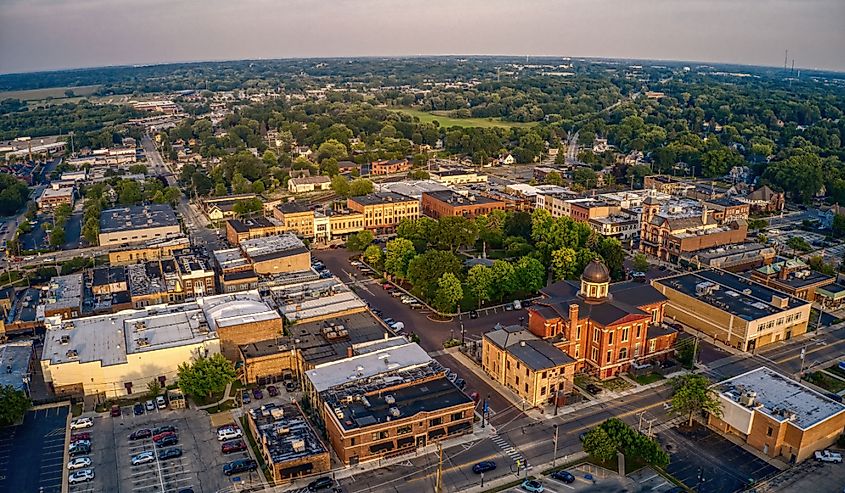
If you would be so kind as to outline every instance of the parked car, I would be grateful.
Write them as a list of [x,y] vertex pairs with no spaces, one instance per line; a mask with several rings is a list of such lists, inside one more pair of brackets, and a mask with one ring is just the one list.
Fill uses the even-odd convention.
[[157,396],[156,399],[156,405],[158,409],[166,409],[167,405],[167,403],[164,397],[162,396]]
[[515,308],[514,307],[512,303],[507,303],[509,304],[506,304],[504,308],[505,308],[506,311],[511,311]]
[[240,429],[234,428],[236,429],[230,429],[219,431],[217,435],[218,441],[225,441],[240,438],[244,435]]
[[156,447],[163,447],[170,446],[178,444],[178,436],[174,435],[169,435],[165,436],[160,440],[155,442]]
[[552,474],[551,477],[564,483],[569,484],[573,483],[575,481],[575,477],[571,472],[565,471],[557,471]]
[[145,413],[143,404],[139,403],[134,403],[133,409],[134,415],[139,416],[137,415],[142,415]]
[[86,441],[90,441],[92,435],[88,432],[78,432],[80,433],[75,433],[71,435],[70,440],[70,442]]
[[241,459],[226,464],[222,467],[223,472],[226,476],[230,476],[234,474],[249,471],[253,471],[257,469],[257,464],[254,460],[250,459]]
[[333,487],[334,482],[331,478],[327,476],[323,476],[313,481],[308,484],[307,488],[309,492],[314,492],[326,489]]
[[119,405],[112,405],[110,411],[110,416],[113,417],[117,417],[121,416],[121,409]]
[[842,463],[843,461],[842,455],[840,453],[832,452],[826,449],[822,451],[815,451],[814,456],[815,460],[819,462],[838,463]]
[[585,388],[589,393],[593,395],[597,395],[601,393],[602,389],[596,385],[591,383],[592,384],[588,384]]
[[225,442],[221,445],[221,451],[223,454],[227,454],[239,452],[247,450],[247,447],[245,443],[242,439],[238,439]]
[[242,400],[243,404],[247,404],[251,402],[251,400],[250,395],[248,391],[243,391],[242,394]]
[[89,440],[76,440],[78,441],[71,442],[69,446],[69,450],[78,447],[86,447],[90,448],[91,446],[91,441]]
[[424,308],[424,306],[421,302],[417,301],[410,304],[409,305],[410,308],[415,309],[420,309]]
[[176,436],[176,433],[172,431],[165,431],[155,435],[154,434],[152,438],[154,442],[159,442],[163,439],[168,436]]
[[525,480],[521,485],[522,489],[530,493],[542,493],[545,489],[539,481],[535,480]]
[[261,389],[259,388],[254,388],[252,391],[253,397],[257,400],[263,399],[263,393]]
[[522,305],[520,301],[521,300],[515,300],[513,303],[513,308],[516,310],[520,310],[522,309]]
[[458,377],[457,373],[453,372],[451,372],[447,377],[447,378],[449,381],[454,383],[457,379]]
[[141,465],[153,462],[155,460],[155,456],[154,452],[150,451],[145,451],[135,455],[131,457],[131,464],[134,466]]
[[393,288],[393,285],[389,283],[384,283],[383,285],[382,283],[382,288],[386,290],[389,290]]
[[154,400],[147,400],[145,404],[145,408],[147,412],[154,411],[156,408],[155,403],[152,401]]
[[92,481],[95,477],[93,469],[89,468],[75,471],[68,476],[68,483],[72,485]]
[[296,382],[290,381],[289,381],[285,383],[285,388],[287,392],[293,392],[297,390],[297,386]]
[[389,325],[389,327],[394,330],[394,331],[399,332],[403,331],[405,327],[404,323],[400,321],[397,321]]
[[178,429],[174,426],[170,425],[162,425],[162,426],[154,428],[152,431],[153,435],[158,435],[162,433],[169,432],[176,432],[177,430]]
[[77,457],[70,460],[67,465],[67,470],[73,470],[90,467],[92,463],[91,458],[86,456],[80,456],[82,457]]
[[397,298],[399,298],[404,295],[404,293],[398,290],[395,290],[390,293],[392,297]]
[[132,441],[137,440],[149,438],[153,435],[151,430],[146,428],[142,428],[134,431],[130,434],[128,438]]
[[497,466],[495,461],[483,461],[475,464],[472,468],[473,473],[478,474],[490,471],[495,470]]
[[389,326],[395,322],[395,320],[389,317],[385,318],[384,317],[383,321],[385,324]]
[[72,430],[83,429],[88,428],[93,426],[93,419],[90,417],[82,417],[72,420],[69,428]]
[[237,425],[233,423],[228,423],[217,427],[217,433],[220,433],[227,430],[234,430],[239,429]]
[[171,447],[161,450],[159,453],[159,459],[162,460],[177,458],[182,456],[182,452],[181,448],[177,447]]
[[70,457],[74,457],[86,455],[90,454],[91,450],[90,444],[77,443],[71,445],[68,452]]
[[631,277],[633,281],[638,282],[645,282],[646,280],[646,274],[643,272],[641,272],[636,271],[631,273]]
[[279,391],[278,388],[273,385],[269,385],[267,388],[268,393],[270,397],[275,397],[279,395]]

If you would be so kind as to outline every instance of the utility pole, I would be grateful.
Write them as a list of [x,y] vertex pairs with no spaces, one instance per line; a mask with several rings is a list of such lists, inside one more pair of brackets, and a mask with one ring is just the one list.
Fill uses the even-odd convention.
[[806,349],[806,345],[805,347],[802,347],[800,355],[801,364],[799,374],[799,379],[803,376],[805,360]]
[[435,490],[437,493],[441,493],[442,491],[442,442],[438,442],[438,454],[439,458],[438,461],[438,465],[436,477],[436,486]]
[[637,414],[639,416],[638,427],[638,432],[642,432],[642,423],[643,419],[644,411]]
[[557,424],[555,424],[554,427],[554,449],[552,467],[555,467],[558,447],[558,433],[559,429]]

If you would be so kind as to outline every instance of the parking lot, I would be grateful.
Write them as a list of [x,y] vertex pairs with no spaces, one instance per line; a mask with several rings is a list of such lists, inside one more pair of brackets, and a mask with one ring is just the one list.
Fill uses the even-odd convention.
[[[597,468],[588,464],[584,464],[568,470],[574,477],[574,482],[566,483],[547,475],[535,480],[542,485],[544,493],[570,493],[574,492],[617,493],[623,491],[646,491],[634,489],[634,482],[627,478],[622,477],[609,471]],[[505,490],[512,493],[530,493],[530,489],[520,486]],[[664,491],[658,488],[655,492]]]
[[750,485],[777,473],[778,469],[737,445],[706,428],[698,427],[694,433],[684,434],[673,428],[659,434],[661,442],[670,454],[670,463],[666,471],[690,488],[702,493],[728,493],[742,490]]
[[67,420],[69,409],[67,405],[28,411],[21,425],[4,428],[0,428],[0,492],[24,492],[57,493],[62,491],[63,474],[65,467],[65,448]]
[[[92,482],[69,487],[70,493],[94,493],[118,491],[130,493],[174,493],[190,487],[195,492],[213,492],[232,487],[234,478],[224,476],[222,466],[231,461],[249,456],[247,451],[224,455],[208,414],[202,411],[184,410],[155,409],[136,416],[131,406],[124,406],[120,417],[99,415],[94,418],[94,427],[87,430],[91,432],[92,449],[91,456],[96,475]],[[158,447],[150,436],[132,440],[129,435],[139,430],[148,429],[152,432],[163,426],[173,426],[179,443]],[[133,465],[132,458],[144,452],[153,452],[153,461]],[[160,459],[161,452],[177,447],[182,452],[180,456],[167,459]],[[248,477],[236,478],[246,482]]]

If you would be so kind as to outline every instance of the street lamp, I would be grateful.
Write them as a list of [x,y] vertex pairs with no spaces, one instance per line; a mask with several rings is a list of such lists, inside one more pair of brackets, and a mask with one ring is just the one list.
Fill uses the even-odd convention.
[[461,346],[463,346],[465,342],[465,331],[463,322],[460,322],[461,340]]
[[558,447],[558,435],[559,429],[557,424],[553,424],[554,430],[554,451],[553,456],[552,467],[555,467]]

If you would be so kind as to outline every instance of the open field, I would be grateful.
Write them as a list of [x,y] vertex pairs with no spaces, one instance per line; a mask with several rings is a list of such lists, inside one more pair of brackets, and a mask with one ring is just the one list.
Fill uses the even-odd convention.
[[420,122],[427,123],[438,121],[441,127],[450,127],[454,126],[463,127],[480,127],[487,128],[500,127],[504,128],[519,127],[529,127],[537,124],[535,123],[525,123],[504,121],[500,119],[470,118],[454,118],[437,113],[407,108],[392,108],[392,110],[414,116],[419,118]]
[[75,97],[91,95],[101,87],[98,85],[88,85],[90,86],[62,87],[0,92],[0,100],[11,98],[26,101],[35,101],[47,99],[49,97],[60,99],[66,99],[65,90],[73,90]]

